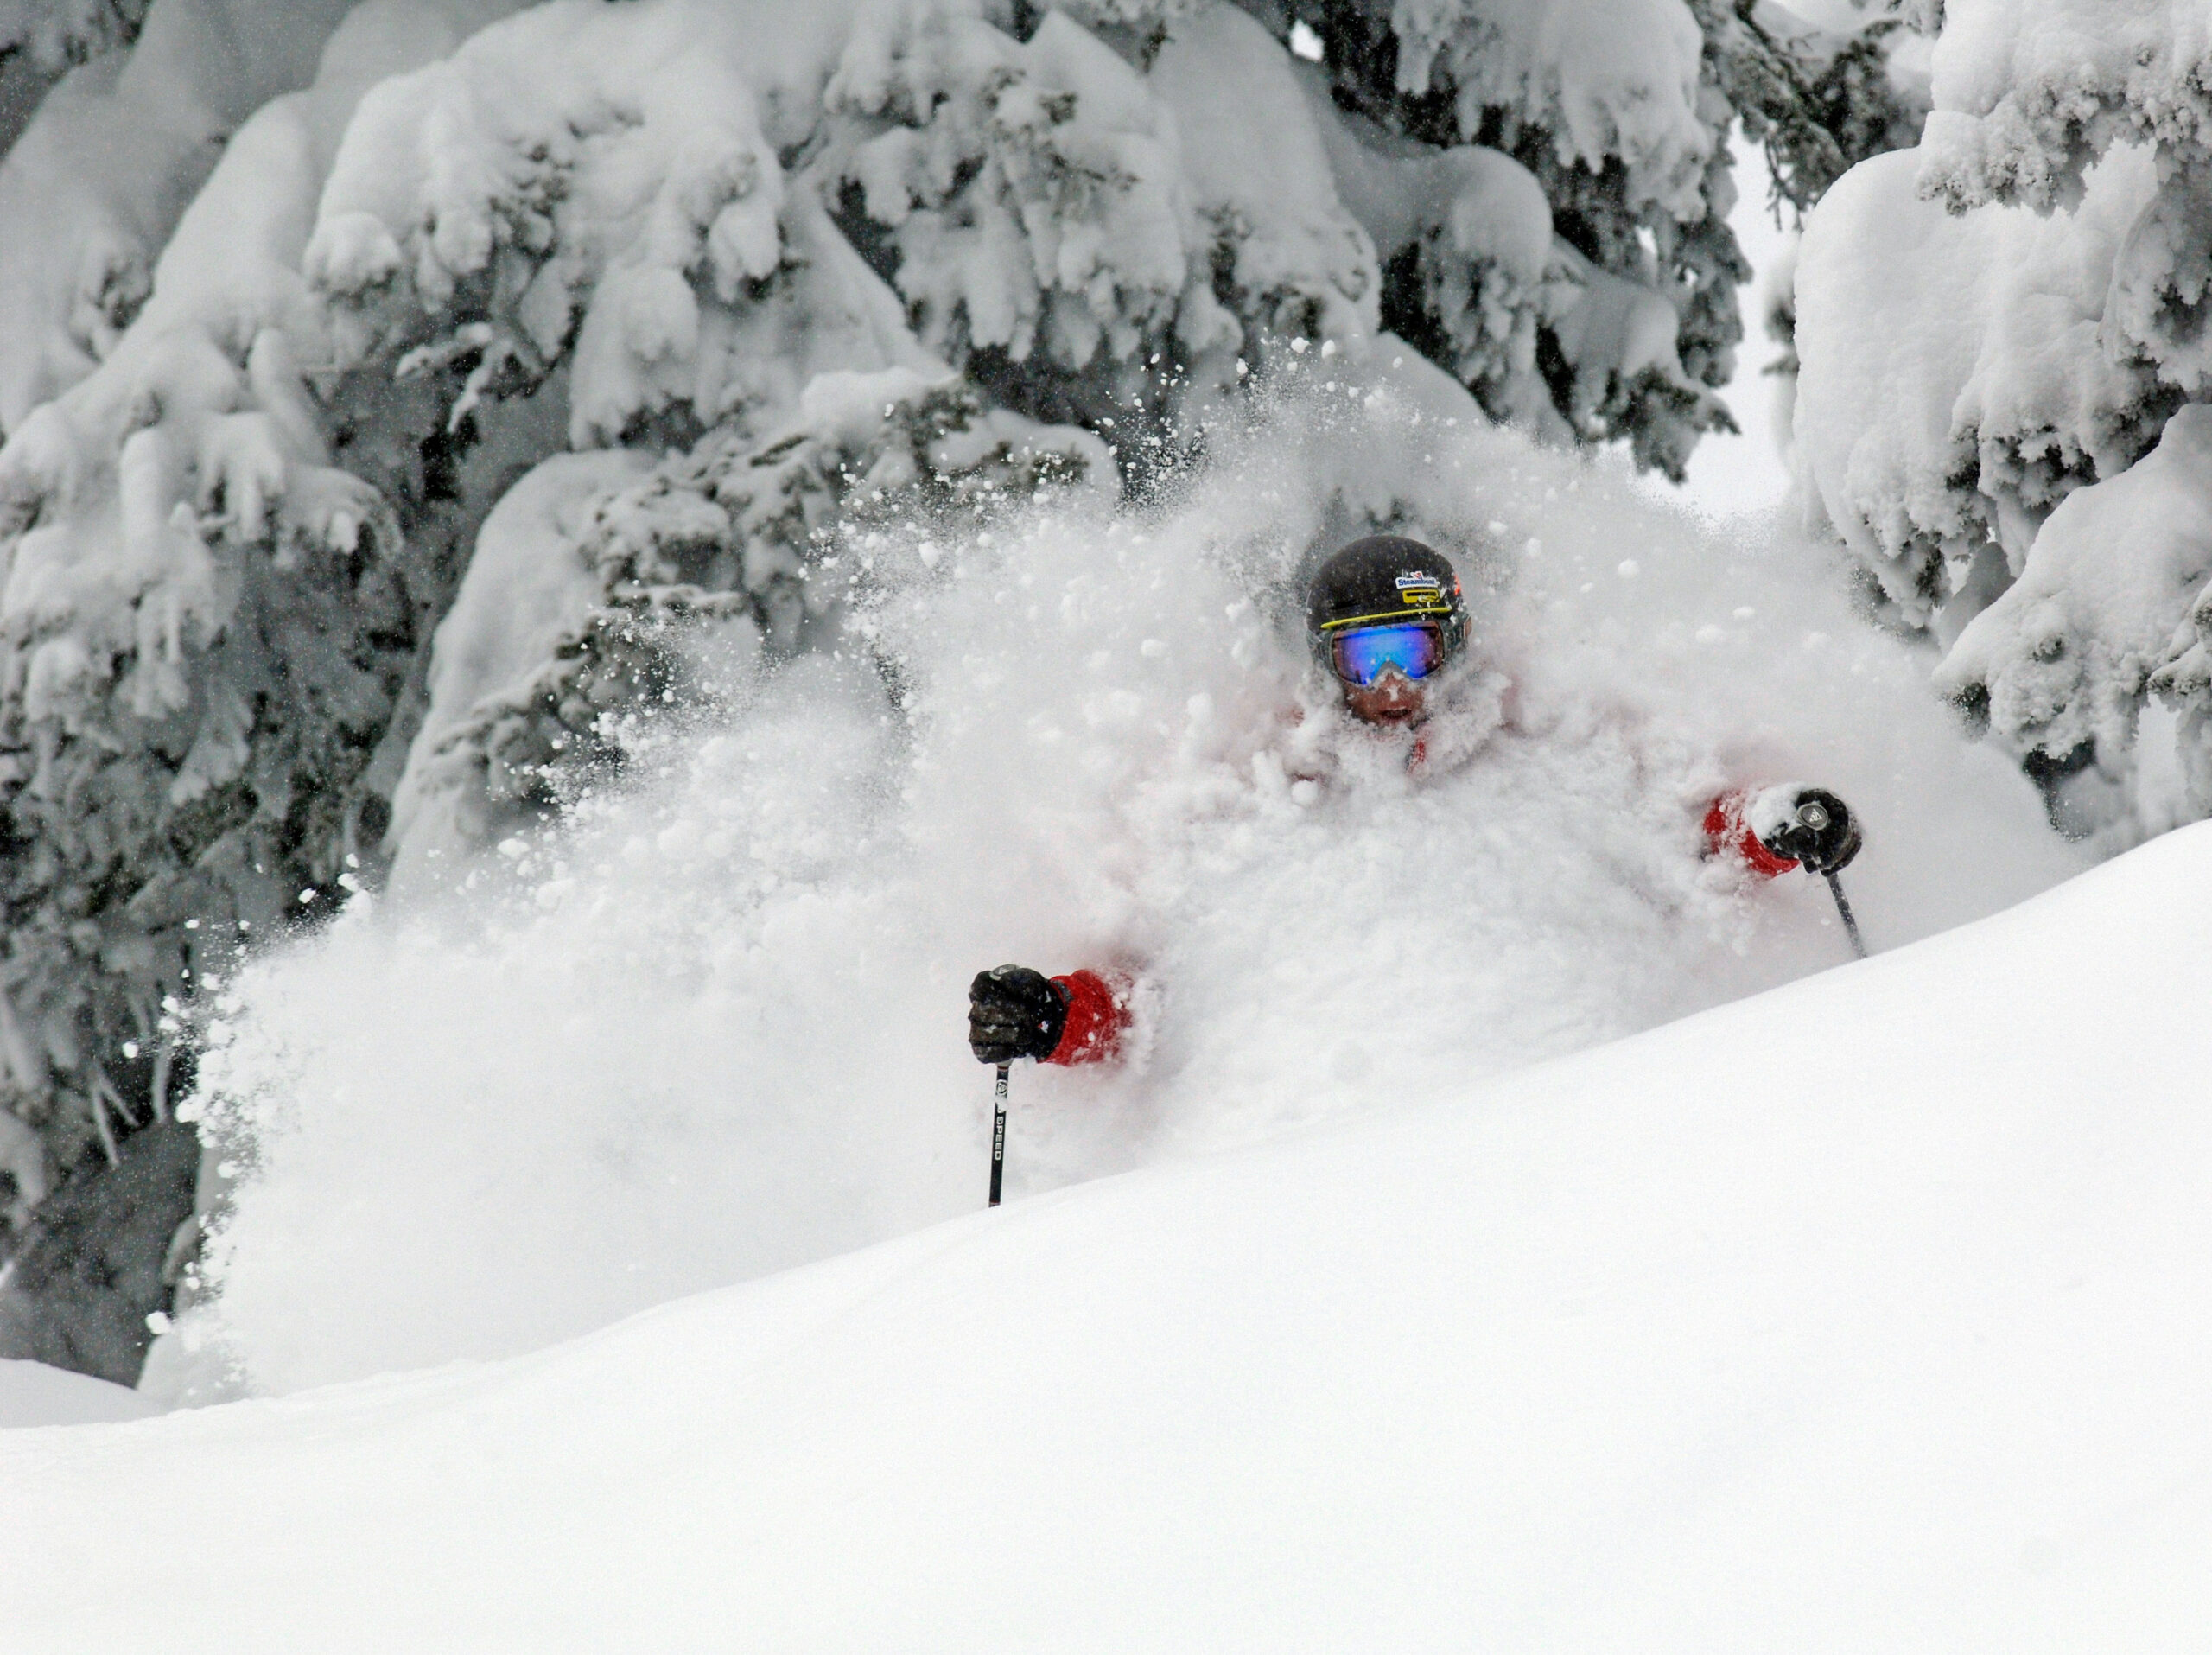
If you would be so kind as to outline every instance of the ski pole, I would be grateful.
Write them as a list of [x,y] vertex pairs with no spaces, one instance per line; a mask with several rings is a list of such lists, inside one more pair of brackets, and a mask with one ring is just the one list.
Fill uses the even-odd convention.
[[1001,1204],[1001,1195],[1010,1065],[1002,1063],[996,1066],[995,1099],[988,1205],[994,1208]]
[[[1857,958],[1863,960],[1869,958],[1854,917],[1840,884],[1837,867],[1848,861],[1857,850],[1857,833],[1847,826],[1847,843],[1840,849],[1840,863],[1830,865],[1819,837],[1832,825],[1833,818],[1821,796],[1800,793],[1794,814],[1794,828],[1804,830],[1811,837],[1805,849],[1796,850],[1797,858],[1808,871],[1816,871],[1826,880]],[[1825,796],[1841,810],[1841,801]]]
[[[1852,910],[1840,885],[1839,875],[1834,871],[1825,871],[1823,875],[1829,888],[1857,958],[1862,960],[1869,958]],[[1001,1075],[1001,1092],[1003,1092],[1003,1070]]]

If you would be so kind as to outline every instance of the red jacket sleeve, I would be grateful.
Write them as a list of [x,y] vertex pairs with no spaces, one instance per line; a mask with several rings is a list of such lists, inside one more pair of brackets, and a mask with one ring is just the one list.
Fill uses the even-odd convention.
[[1713,799],[1703,821],[1709,855],[1735,856],[1761,878],[1772,878],[1798,868],[1796,860],[1777,856],[1767,848],[1745,818],[1745,810],[1751,798],[1748,790],[1737,789]]
[[1083,970],[1051,979],[1068,994],[1067,1015],[1060,1041],[1044,1062],[1069,1066],[1110,1060],[1118,1055],[1122,1039],[1131,1021],[1126,994],[1096,972]]

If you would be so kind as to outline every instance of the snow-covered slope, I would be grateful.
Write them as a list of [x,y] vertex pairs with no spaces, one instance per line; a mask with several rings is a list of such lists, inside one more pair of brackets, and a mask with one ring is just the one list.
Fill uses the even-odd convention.
[[[2212,827],[2182,831],[1998,918],[1444,1099],[1274,1146],[1147,1169],[944,1224],[871,1251],[671,1305],[546,1353],[117,1425],[0,1436],[0,1508],[12,1651],[853,1650],[2150,1650],[2200,1648],[2212,1626],[2212,1118],[2201,1086],[2212,1045],[2197,1003],[2212,964]],[[67,1586],[135,1533],[129,1591]]]

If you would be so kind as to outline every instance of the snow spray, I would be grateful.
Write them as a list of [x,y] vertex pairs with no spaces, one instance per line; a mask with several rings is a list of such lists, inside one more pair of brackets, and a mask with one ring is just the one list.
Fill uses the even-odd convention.
[[[219,1244],[213,1322],[261,1394],[543,1347],[671,1299],[810,1263],[973,1212],[978,1063],[946,1022],[978,958],[1142,963],[1154,997],[1124,1064],[1035,1067],[1024,1096],[1024,1193],[1301,1132],[1586,1047],[1831,965],[1834,908],[1802,880],[1754,889],[1700,855],[1696,806],[1746,778],[1815,774],[1855,804],[1871,848],[1852,869],[1851,901],[1878,904],[1894,946],[2043,889],[2079,865],[2019,770],[1992,748],[1964,747],[1918,656],[1857,621],[1826,559],[1785,523],[1724,530],[1649,500],[1629,479],[1484,424],[1414,423],[1339,385],[1326,408],[1215,445],[1186,493],[1139,511],[1057,506],[990,538],[932,519],[838,542],[842,570],[874,560],[868,645],[741,660],[715,701],[639,722],[618,776],[543,827],[462,860],[438,889],[363,906],[232,973],[201,1060],[197,1098],[245,1171]],[[1293,618],[1272,619],[1305,550],[1338,540],[1331,503],[1348,474],[1357,522],[1397,494],[1433,502],[1414,522],[1465,560],[1486,664],[1512,683],[1516,716],[1466,761],[1413,782],[1385,744],[1338,744],[1326,786],[1300,786],[1326,719],[1288,720],[1308,663]],[[895,702],[873,661],[900,664]]]

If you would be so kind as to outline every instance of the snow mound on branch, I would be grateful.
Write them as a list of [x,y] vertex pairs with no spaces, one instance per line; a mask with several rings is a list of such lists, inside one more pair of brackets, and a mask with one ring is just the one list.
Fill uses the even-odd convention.
[[16,51],[26,51],[34,63],[49,73],[104,54],[133,39],[143,20],[149,0],[0,0],[0,60]]
[[453,57],[380,85],[366,96],[334,164],[303,269],[314,287],[350,314],[341,334],[354,361],[457,305],[470,311],[453,339],[482,353],[461,412],[511,364],[539,377],[573,347],[570,436],[578,447],[616,440],[632,420],[681,400],[712,425],[761,398],[759,371],[792,372],[747,321],[743,299],[779,268],[785,182],[739,50],[747,14],[730,5],[668,3],[614,8],[590,0],[559,0],[480,33]]
[[2120,473],[2152,439],[2165,413],[2149,369],[2115,361],[2104,322],[2115,261],[2130,227],[2156,193],[2155,169],[2145,153],[2116,152],[2092,173],[2082,205],[2063,218],[2039,216],[2024,207],[1989,207],[1957,218],[1916,195],[1916,156],[1907,150],[1863,162],[1838,182],[1808,218],[1795,283],[1799,379],[1795,417],[1796,461],[1808,496],[1882,583],[1885,597],[1919,626],[1974,582],[1975,559],[2002,551],[2016,573],[2042,519],[2073,487]]
[[76,69],[48,98],[30,126],[0,161],[0,313],[10,320],[0,334],[0,432],[12,432],[32,409],[88,375],[111,352],[152,288],[154,268],[179,220],[222,155],[225,141],[270,99],[312,82],[325,44],[355,0],[161,0],[149,8],[137,44]]
[[[2162,663],[2212,573],[2212,407],[2191,404],[2174,416],[2152,453],[2111,480],[2074,492],[2044,524],[2018,580],[1961,634],[1936,675],[1937,688],[1986,706],[1991,728],[2017,749],[2064,754],[2092,742],[2113,767],[2132,740],[2147,679]],[[2184,671],[2201,673],[2201,656]]]
[[2044,211],[2078,201],[2086,168],[2116,142],[2201,144],[2208,108],[2205,69],[2212,64],[2212,32],[2196,0],[1948,0],[1933,56],[1934,112],[1923,137],[1927,186],[1957,208],[1990,201],[2019,201]]
[[1174,338],[1192,354],[1236,342],[1238,327],[1214,299],[1204,263],[1192,257],[1201,239],[1172,118],[1128,63],[1063,13],[1049,13],[1026,43],[991,25],[976,0],[929,0],[899,7],[889,29],[857,38],[828,91],[830,108],[860,127],[837,165],[900,252],[896,281],[926,345],[956,363],[979,351],[1000,350],[1018,365],[1033,356],[1069,371],[1141,359]]
[[[791,1628],[817,1650],[1367,1648],[1384,1604],[1393,1650],[2166,1649],[2212,1621],[2212,1515],[2191,1470],[2212,1453],[2202,1314],[2212,1247],[2202,985],[2212,971],[2212,828],[2177,834],[1987,923],[1560,1063],[1484,1085],[1439,1046],[1434,1089],[1409,1094],[1374,1073],[1366,1122],[1263,1150],[1167,1167],[957,1219],[885,1247],[664,1308],[543,1355],[97,1430],[0,1437],[0,1523],[28,1579],[57,1578],[130,1519],[194,1544],[149,1550],[137,1592],[29,1592],[10,1611],[29,1647],[92,1654],[160,1641],[238,1652],[716,1647],[734,1626]],[[1027,1070],[1016,1083],[1017,1124],[1039,1105]]]
[[[65,537],[71,550],[58,560],[79,578],[99,581],[118,562],[137,577],[120,582],[130,593],[162,581],[166,564],[199,568],[200,555],[180,545],[166,554],[153,543],[186,515],[185,538],[267,543],[289,532],[350,546],[353,532],[380,510],[365,482],[331,468],[323,423],[304,376],[327,368],[332,350],[324,316],[298,273],[329,156],[365,86],[454,39],[511,0],[372,0],[349,16],[313,90],[270,99],[225,148],[225,162],[195,197],[164,250],[152,296],[98,372],[23,421],[0,454],[0,531]],[[157,607],[194,612],[212,600],[195,588]],[[142,713],[175,699],[172,684],[133,697]],[[82,619],[79,608],[48,604],[49,621]],[[140,665],[149,674],[174,659],[153,652]]]
[[1441,69],[1459,105],[1459,129],[1471,135],[1483,128],[1484,110],[1503,110],[1513,130],[1525,122],[1551,130],[1561,164],[1581,162],[1594,170],[1617,157],[1627,170],[1631,205],[1656,204],[1688,223],[1707,213],[1700,188],[1715,137],[1697,116],[1704,38],[1689,9],[1678,0],[1396,0],[1390,16],[1402,43],[1397,75],[1402,87],[1424,91]]
[[1369,121],[1338,111],[1319,74],[1308,74],[1303,85],[1340,194],[1370,237],[1380,262],[1387,263],[1408,245],[1416,248],[1423,293],[1451,345],[1450,370],[1492,411],[1522,427],[1562,441],[1571,440],[1535,366],[1539,324],[1565,318],[1580,291],[1565,279],[1566,266],[1542,187],[1525,167],[1495,150],[1473,144],[1436,150],[1395,138]]
[[1148,85],[1173,114],[1185,176],[1200,214],[1212,222],[1225,253],[1238,310],[1283,338],[1307,337],[1362,345],[1377,331],[1380,278],[1375,246],[1339,197],[1350,194],[1332,175],[1330,156],[1293,61],[1261,23],[1233,5],[1212,4],[1176,22],[1153,67]]
[[88,374],[110,350],[147,296],[157,249],[217,158],[212,146],[156,129],[146,117],[117,106],[116,78],[125,60],[112,56],[73,72],[49,93],[31,124],[0,162],[0,295],[15,321],[0,339],[0,432],[13,431],[29,411]]
[[[1110,1073],[1023,1072],[1011,1161],[1016,1195],[1309,1127],[1569,1052],[1845,958],[1826,893],[1805,880],[1750,890],[1699,856],[1703,805],[1726,784],[1802,774],[1834,786],[1865,815],[1869,846],[1849,880],[1878,947],[1987,911],[2075,865],[2044,828],[2031,788],[1997,754],[1964,750],[1907,651],[1858,627],[1808,546],[1719,538],[1610,475],[1483,426],[1433,369],[1360,378],[1333,360],[1302,368],[1280,425],[1210,434],[1218,460],[1171,506],[1116,517],[1078,494],[1027,521],[917,511],[842,530],[809,576],[841,595],[848,631],[781,665],[734,627],[695,666],[696,715],[625,726],[630,784],[587,794],[567,831],[515,834],[426,901],[370,907],[237,977],[205,1069],[209,1128],[248,1170],[214,1270],[221,1295],[190,1333],[264,1390],[537,1346],[672,1295],[840,1251],[964,1210],[977,1197],[988,1086],[960,1040],[965,984],[982,965],[1134,965],[1144,977],[1135,1060]],[[1348,729],[1309,683],[1292,597],[1304,559],[1395,512],[1459,560],[1478,612],[1479,661],[1434,779],[1409,785],[1402,751]]]

